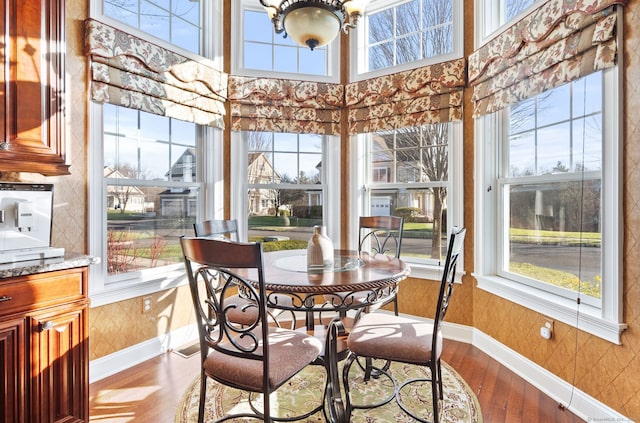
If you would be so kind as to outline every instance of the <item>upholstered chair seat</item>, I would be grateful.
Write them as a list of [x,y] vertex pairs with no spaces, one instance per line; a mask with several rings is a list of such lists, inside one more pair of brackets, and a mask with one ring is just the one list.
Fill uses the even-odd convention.
[[[433,323],[380,312],[363,314],[358,323],[352,330],[347,340],[348,349],[356,355],[409,363],[421,365],[426,365],[432,358]],[[442,349],[442,334],[438,332],[435,356],[439,359]]]
[[[275,328],[269,330],[270,359],[269,364],[269,389],[274,390],[285,382],[318,357],[322,349],[321,341],[302,332],[298,332],[285,329]],[[222,383],[240,388],[248,391],[259,392],[263,391],[263,365],[261,361],[235,357],[212,350],[203,363],[204,372],[210,377]],[[235,337],[238,343],[243,344],[241,337]],[[259,333],[254,332],[256,336],[260,337]]]

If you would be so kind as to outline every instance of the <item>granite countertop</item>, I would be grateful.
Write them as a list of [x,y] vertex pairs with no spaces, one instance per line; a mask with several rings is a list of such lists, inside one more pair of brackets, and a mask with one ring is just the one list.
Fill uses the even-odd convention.
[[100,259],[93,256],[74,253],[65,253],[64,257],[59,257],[22,261],[0,264],[0,279],[54,271],[88,266],[94,264],[99,263]]

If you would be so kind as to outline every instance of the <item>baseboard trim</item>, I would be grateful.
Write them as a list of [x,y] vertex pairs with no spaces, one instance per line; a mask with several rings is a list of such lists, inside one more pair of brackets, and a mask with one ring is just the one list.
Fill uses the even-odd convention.
[[556,401],[558,405],[566,408],[585,421],[630,421],[628,418],[614,410],[565,381],[541,366],[521,355],[476,328],[471,328],[473,335],[473,345],[500,362],[515,373]]
[[[444,322],[443,327],[445,338],[471,344],[500,362],[512,371],[578,416],[586,421],[629,421],[626,417],[568,383],[542,367],[492,338],[478,329],[463,325]],[[176,349],[197,339],[197,328],[193,325],[176,330],[168,336],[152,339],[90,362],[90,384],[152,358],[172,349]]]
[[89,382],[92,383],[134,366],[168,351],[179,348],[198,339],[196,324],[193,324],[174,331],[167,335],[157,337],[97,359],[91,361],[89,368]]

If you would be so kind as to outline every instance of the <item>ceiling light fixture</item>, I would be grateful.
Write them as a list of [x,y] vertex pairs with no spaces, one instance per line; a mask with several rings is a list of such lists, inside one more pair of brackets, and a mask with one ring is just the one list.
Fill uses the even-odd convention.
[[284,33],[302,46],[307,46],[312,50],[317,47],[324,46],[333,40],[341,30],[346,34],[349,28],[355,28],[364,12],[365,7],[369,0],[260,0],[261,5],[265,8],[274,26],[276,34]]

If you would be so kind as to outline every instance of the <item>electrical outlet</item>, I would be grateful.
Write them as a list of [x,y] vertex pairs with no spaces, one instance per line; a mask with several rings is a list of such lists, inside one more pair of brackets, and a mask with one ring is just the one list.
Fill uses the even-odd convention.
[[540,328],[540,335],[545,339],[551,339],[553,332],[553,320],[546,319],[543,324]]
[[147,296],[142,298],[142,313],[147,313],[151,310],[152,302],[152,298],[149,296]]

